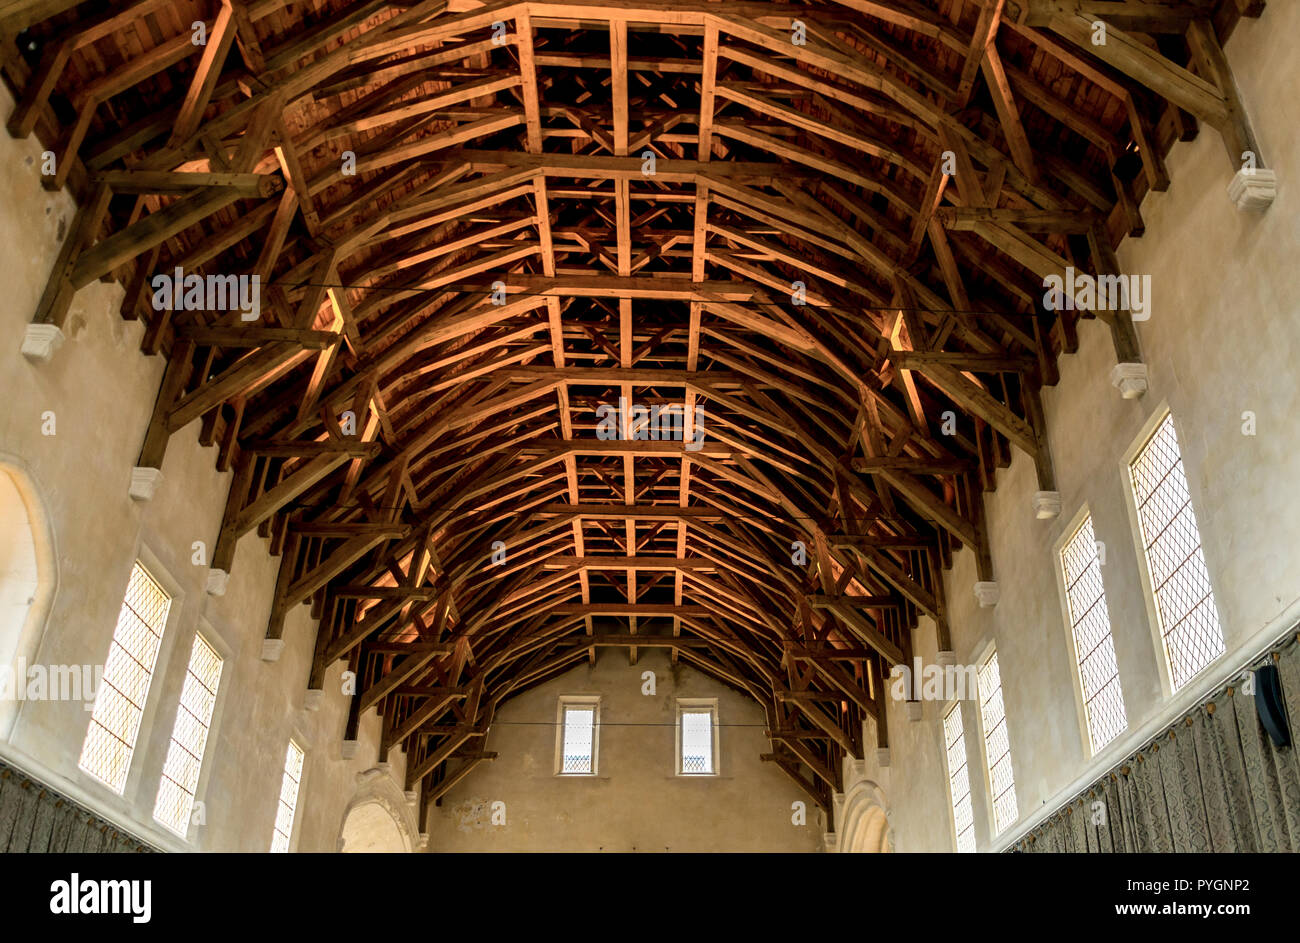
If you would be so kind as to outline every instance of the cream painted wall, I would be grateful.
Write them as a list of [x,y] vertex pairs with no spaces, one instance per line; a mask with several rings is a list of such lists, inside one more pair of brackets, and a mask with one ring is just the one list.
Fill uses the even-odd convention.
[[[1260,20],[1243,19],[1226,47],[1268,165],[1279,174],[1278,199],[1264,215],[1238,213],[1224,192],[1233,172],[1218,134],[1204,126],[1195,142],[1176,144],[1169,158],[1171,189],[1144,199],[1145,237],[1125,240],[1119,251],[1123,271],[1152,276],[1154,307],[1150,320],[1137,325],[1149,377],[1149,392],[1137,401],[1124,401],[1107,382],[1115,351],[1101,322],[1081,322],[1079,353],[1060,358],[1061,383],[1043,393],[1063,510],[1058,520],[1035,521],[1029,502],[1037,486],[1032,462],[1018,452],[986,503],[1000,602],[992,609],[979,609],[971,589],[977,577],[970,552],[957,554],[947,585],[957,663],[971,663],[996,643],[1003,683],[1020,820],[998,837],[990,834],[991,813],[977,704],[962,703],[979,850],[999,850],[1133,750],[1253,653],[1300,620],[1300,492],[1300,381],[1300,153],[1300,64],[1290,38],[1300,33],[1300,5],[1271,2]],[[1125,457],[1163,404],[1172,410],[1227,646],[1226,654],[1171,699],[1163,691],[1124,478]],[[1055,563],[1056,546],[1086,504],[1107,554],[1102,572],[1130,729],[1094,758],[1085,747]],[[926,702],[920,722],[909,722],[898,704],[889,705],[890,767],[881,769],[874,756],[851,770],[846,789],[861,778],[884,784],[898,851],[951,851],[954,847],[940,716],[944,705]],[[924,623],[915,633],[917,653],[931,663],[936,648],[933,626]],[[1242,412],[1257,416],[1258,435],[1242,435]]]
[[[584,664],[505,703],[498,712],[483,749],[500,755],[482,763],[429,810],[429,851],[810,852],[821,849],[825,821],[811,799],[774,766],[759,759],[770,750],[763,711],[753,700],[684,665],[672,666],[666,652],[643,649],[636,665],[629,665],[627,651],[603,651],[594,666]],[[556,776],[556,707],[560,695],[601,695],[597,776]],[[720,729],[718,777],[676,776],[676,698],[717,698]],[[807,806],[807,825],[792,825],[792,804],[798,800]],[[505,802],[505,825],[491,825],[492,802]],[[655,695],[642,694],[644,671],[655,673]]]
[[[167,451],[162,483],[152,501],[140,504],[127,497],[130,476],[157,393],[164,361],[139,353],[142,325],[124,322],[117,313],[121,287],[96,282],[76,294],[66,329],[68,340],[49,364],[33,365],[19,354],[22,338],[75,207],[67,193],[48,194],[39,183],[39,144],[0,134],[0,281],[5,290],[0,315],[0,463],[28,481],[49,526],[58,584],[35,653],[40,664],[103,665],[132,563],[139,555],[175,596],[124,795],[119,796],[79,770],[77,763],[90,715],[80,702],[28,701],[19,704],[16,719],[0,728],[0,754],[144,837],[173,850],[266,851],[271,840],[287,740],[295,736],[307,753],[294,845],[301,851],[335,851],[345,809],[358,787],[358,777],[375,764],[379,722],[373,710],[364,717],[355,758],[344,761],[340,752],[347,705],[339,680],[341,662],[329,672],[320,711],[302,706],[316,628],[305,607],[291,614],[286,626],[284,654],[273,664],[259,658],[279,560],[268,555],[265,542],[252,533],[240,541],[225,597],[208,596],[204,590],[207,568],[191,564],[193,541],[215,542],[231,476],[215,472],[215,449],[199,447],[197,421],[174,435]],[[199,793],[206,806],[206,825],[193,827],[187,844],[152,822],[153,804],[194,633],[201,627],[226,660]],[[400,783],[405,759],[395,752],[392,772],[378,771]],[[42,435],[42,415],[54,412],[56,435]],[[0,114],[9,115],[13,99],[0,88]]]

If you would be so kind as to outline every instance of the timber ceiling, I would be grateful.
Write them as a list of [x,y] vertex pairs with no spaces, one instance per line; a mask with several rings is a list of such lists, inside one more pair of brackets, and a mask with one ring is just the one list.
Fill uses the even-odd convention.
[[[34,321],[62,325],[75,290],[101,277],[125,286],[122,317],[144,321],[144,351],[168,362],[139,465],[159,468],[169,435],[195,419],[233,481],[212,567],[229,572],[237,539],[255,529],[281,559],[265,657],[274,657],[290,609],[308,602],[319,621],[309,689],[340,659],[359,676],[346,738],[371,705],[383,713],[383,750],[406,749],[409,785],[433,802],[484,758],[483,736],[504,699],[614,647],[631,655],[652,646],[753,696],[767,712],[772,760],[827,808],[845,756],[863,756],[862,719],[884,714],[884,676],[912,654],[911,630],[927,615],[950,647],[942,573],[959,547],[973,550],[981,579],[994,580],[982,503],[1015,449],[1029,454],[1044,492],[1055,488],[1040,398],[1089,311],[1045,311],[1042,278],[1065,269],[1115,272],[1114,245],[1142,232],[1141,197],[1169,185],[1164,153],[1209,123],[1234,155],[1253,143],[1219,47],[1241,15],[1259,16],[1258,0],[851,0],[799,3],[620,0],[496,2],[14,1],[0,14],[4,74],[19,103],[7,127],[53,152],[47,187],[70,186],[81,203]],[[236,310],[154,310],[151,279],[179,267],[186,273],[259,276],[262,316],[250,324]],[[693,412],[703,443],[598,435],[598,409],[621,401]],[[1106,311],[1119,363],[1141,361],[1129,313]],[[1107,44],[1089,42],[1096,20],[1107,22]]]

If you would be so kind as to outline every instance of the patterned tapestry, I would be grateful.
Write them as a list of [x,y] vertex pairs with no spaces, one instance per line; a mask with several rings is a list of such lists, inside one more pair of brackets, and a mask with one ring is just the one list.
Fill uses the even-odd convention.
[[152,852],[157,850],[99,817],[16,768],[0,761],[0,852],[62,852],[107,853]]
[[1278,669],[1292,744],[1279,749],[1268,736],[1258,716],[1253,695],[1243,694],[1238,681],[1193,710],[1026,836],[1010,850],[1028,852],[1300,852],[1300,761],[1296,753],[1300,728],[1300,636],[1295,636],[1268,657]]

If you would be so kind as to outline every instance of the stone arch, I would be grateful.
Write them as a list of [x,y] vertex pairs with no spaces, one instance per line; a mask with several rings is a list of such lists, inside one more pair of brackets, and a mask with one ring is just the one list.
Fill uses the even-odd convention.
[[[0,451],[0,669],[12,685],[26,682],[26,667],[35,661],[58,582],[57,558],[53,529],[39,488],[22,459]],[[10,736],[22,702],[9,697],[0,698],[0,741]]]
[[391,777],[383,769],[373,768],[357,774],[357,790],[346,809],[342,818],[337,844],[338,851],[364,853],[409,853],[419,848],[418,824],[405,796]]
[[840,837],[836,847],[841,853],[883,853],[893,851],[893,836],[883,791],[874,782],[862,781],[853,786],[846,795],[842,808]]

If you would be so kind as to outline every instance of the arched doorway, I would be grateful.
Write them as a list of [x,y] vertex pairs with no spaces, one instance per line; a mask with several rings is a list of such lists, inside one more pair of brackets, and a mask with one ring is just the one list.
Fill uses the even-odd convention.
[[53,538],[48,519],[34,483],[17,462],[0,453],[0,668],[5,674],[3,687],[12,693],[0,699],[0,739],[9,739],[22,701],[12,696],[14,686],[26,683],[26,669],[35,661],[39,642],[52,601],[57,580]]
[[409,851],[403,832],[391,813],[377,800],[354,805],[345,817],[340,837],[341,843],[340,851],[346,853],[404,853]]
[[392,778],[384,770],[373,768],[357,775],[358,789],[344,813],[337,845],[339,851],[345,853],[411,853],[417,844],[417,827],[413,813],[402,792]]
[[888,820],[883,810],[878,807],[872,807],[863,814],[845,850],[850,853],[886,853],[892,851],[888,835]]
[[843,823],[837,848],[842,853],[886,853],[894,851],[883,793],[874,783],[864,781],[855,785],[846,796],[841,817]]

